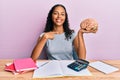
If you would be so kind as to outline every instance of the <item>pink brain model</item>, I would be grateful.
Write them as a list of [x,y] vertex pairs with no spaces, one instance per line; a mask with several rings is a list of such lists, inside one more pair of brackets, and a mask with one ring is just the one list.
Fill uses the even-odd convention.
[[98,24],[96,20],[92,18],[88,18],[84,20],[80,23],[80,27],[85,30],[88,31],[97,31],[98,27]]

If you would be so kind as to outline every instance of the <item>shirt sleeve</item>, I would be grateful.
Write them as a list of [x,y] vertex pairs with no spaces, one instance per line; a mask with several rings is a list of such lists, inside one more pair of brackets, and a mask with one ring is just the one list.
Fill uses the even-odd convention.
[[41,37],[46,33],[41,33],[39,37]]
[[77,33],[75,32],[73,32],[71,37],[72,41],[74,40],[77,35]]

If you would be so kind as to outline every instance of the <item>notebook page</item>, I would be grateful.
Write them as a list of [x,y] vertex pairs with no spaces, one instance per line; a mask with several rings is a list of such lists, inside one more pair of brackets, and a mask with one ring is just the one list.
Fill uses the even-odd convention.
[[100,61],[95,61],[97,62],[92,62],[88,65],[106,74],[114,72],[119,70],[119,69],[115,67]]
[[66,61],[62,60],[64,61],[61,60],[60,62],[62,70],[65,76],[91,76],[92,75],[90,71],[88,69],[84,69],[78,72],[75,71],[67,67],[67,65],[75,61],[68,60],[70,61]]
[[33,78],[38,78],[51,77],[62,76],[62,73],[59,62],[57,61],[48,61],[50,62],[45,63],[47,62],[37,62],[37,65],[39,68],[35,70],[33,74]]

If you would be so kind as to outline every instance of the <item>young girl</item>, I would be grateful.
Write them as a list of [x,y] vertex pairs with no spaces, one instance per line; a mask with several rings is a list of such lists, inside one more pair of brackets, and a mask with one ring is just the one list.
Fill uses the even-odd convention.
[[43,49],[45,49],[47,56],[48,59],[51,60],[71,60],[80,58],[81,59],[85,59],[86,57],[86,51],[83,35],[83,33],[89,33],[92,31],[88,31],[81,29],[79,30],[77,34],[72,30],[69,27],[68,17],[66,9],[63,5],[59,4],[58,4],[54,6],[53,6],[48,14],[47,20],[44,32],[41,34],[38,40],[38,42],[35,47],[33,51],[31,56],[33,60],[39,59],[38,58],[40,55]]

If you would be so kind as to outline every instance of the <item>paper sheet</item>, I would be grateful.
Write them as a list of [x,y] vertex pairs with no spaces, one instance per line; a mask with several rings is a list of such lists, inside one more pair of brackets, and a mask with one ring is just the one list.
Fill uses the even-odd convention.
[[115,67],[100,61],[95,61],[97,62],[92,62],[88,65],[106,74],[108,74],[119,70],[120,69]]

